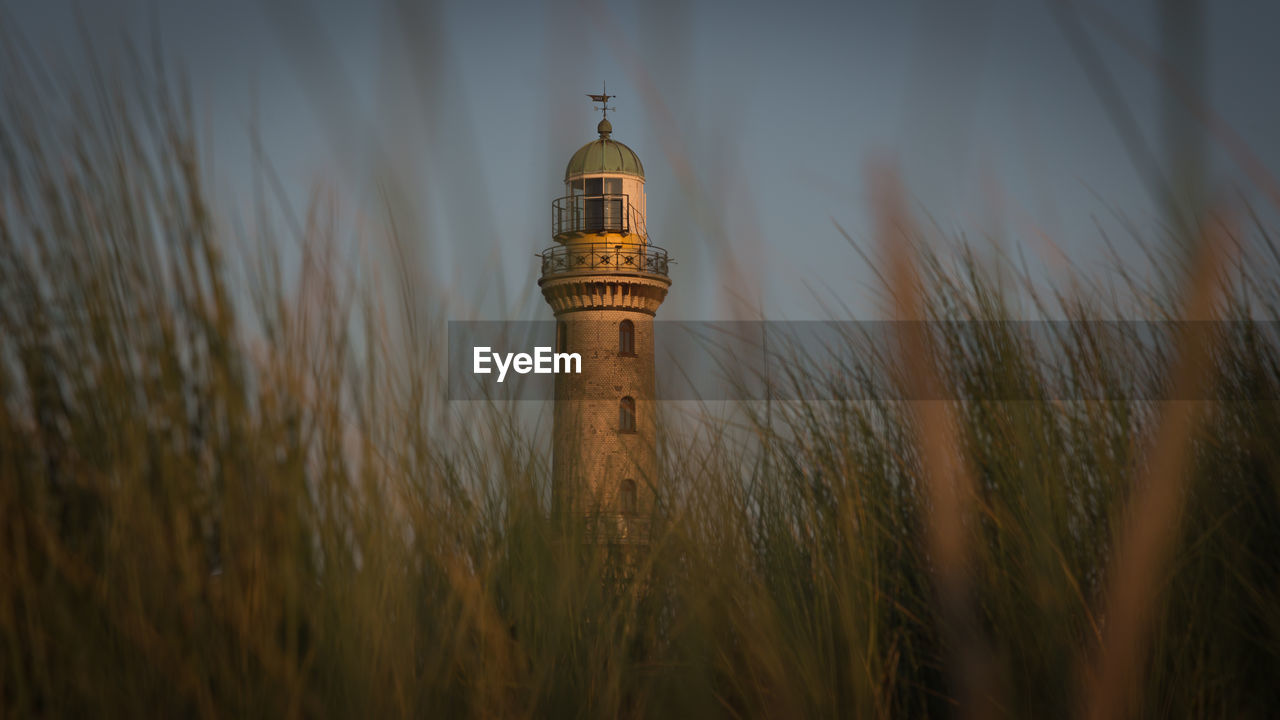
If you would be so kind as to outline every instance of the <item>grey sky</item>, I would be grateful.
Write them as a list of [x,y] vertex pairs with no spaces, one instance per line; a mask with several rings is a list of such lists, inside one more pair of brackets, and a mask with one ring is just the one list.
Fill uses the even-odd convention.
[[[248,205],[249,125],[255,122],[296,203],[305,204],[316,182],[333,189],[350,217],[377,212],[376,185],[389,186],[416,218],[424,281],[455,288],[451,317],[542,317],[533,253],[549,245],[549,209],[571,152],[594,136],[595,114],[584,96],[606,80],[615,99],[614,137],[634,147],[647,167],[651,239],[678,259],[666,319],[735,318],[735,297],[763,304],[772,318],[820,317],[806,287],[828,288],[862,315],[875,311],[864,285],[874,277],[833,227],[833,218],[862,242],[870,239],[864,170],[875,158],[898,161],[914,199],[941,227],[1022,252],[1050,275],[1060,271],[1049,249],[1055,244],[1089,270],[1105,261],[1094,218],[1111,227],[1110,206],[1119,207],[1142,227],[1154,226],[1159,215],[1112,122],[1045,3],[1015,0],[886,2],[550,3],[222,2],[82,2],[87,25],[105,47],[126,33],[146,41],[154,24],[168,52],[185,66],[215,150],[219,194],[231,209]],[[1274,79],[1280,67],[1280,3],[1206,2],[1207,98],[1268,169],[1280,169],[1280,99]],[[1106,12],[1139,41],[1160,48],[1156,1],[1083,6],[1084,26],[1152,149],[1162,153],[1160,80],[1098,24]],[[80,41],[70,1],[8,3],[23,33],[51,55],[76,54]],[[1266,203],[1210,138],[1210,188],[1239,186],[1262,206]]]

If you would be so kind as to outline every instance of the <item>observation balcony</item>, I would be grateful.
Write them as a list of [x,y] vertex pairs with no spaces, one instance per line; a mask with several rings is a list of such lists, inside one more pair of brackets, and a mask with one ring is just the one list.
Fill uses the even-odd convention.
[[541,253],[541,274],[543,278],[557,275],[578,273],[589,274],[611,273],[668,276],[669,259],[666,250],[650,245],[628,245],[601,243],[575,243],[570,245],[552,247]]
[[573,234],[599,233],[613,233],[628,234],[632,232],[631,209],[628,194],[605,194],[603,195],[573,195],[560,197],[553,201],[552,225],[554,238],[560,239]]

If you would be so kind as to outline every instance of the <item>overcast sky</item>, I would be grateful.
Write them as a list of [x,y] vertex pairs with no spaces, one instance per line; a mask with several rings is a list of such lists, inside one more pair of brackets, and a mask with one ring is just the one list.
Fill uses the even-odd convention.
[[[871,272],[835,229],[835,221],[871,248],[865,168],[875,159],[898,162],[918,208],[946,230],[962,231],[977,244],[1019,251],[1050,277],[1063,269],[1049,248],[1056,246],[1088,270],[1104,267],[1103,243],[1095,222],[1114,230],[1113,207],[1150,229],[1160,220],[1160,209],[1120,130],[1046,0],[870,2],[578,3],[247,2],[101,0],[80,3],[87,30],[104,49],[128,35],[148,43],[155,29],[168,55],[186,70],[213,149],[218,195],[231,213],[248,205],[249,127],[255,123],[295,202],[304,205],[317,183],[334,191],[348,217],[377,214],[379,185],[415,214],[423,281],[454,289],[453,318],[543,317],[533,253],[550,245],[549,210],[571,153],[594,137],[598,117],[585,96],[606,81],[615,98],[614,137],[636,149],[647,170],[650,239],[678,260],[663,318],[696,319],[734,318],[738,300],[762,303],[770,317],[796,319],[822,316],[808,289],[831,293],[871,317]],[[1265,168],[1280,169],[1279,2],[1205,2],[1203,88],[1209,104],[1238,134]],[[1157,1],[1083,5],[1078,15],[1086,38],[1151,152],[1165,158],[1161,80],[1141,53],[1162,48]],[[71,1],[7,2],[8,16],[54,62],[76,63],[83,42]],[[1261,204],[1267,203],[1210,136],[1208,186],[1218,192],[1238,187]]]

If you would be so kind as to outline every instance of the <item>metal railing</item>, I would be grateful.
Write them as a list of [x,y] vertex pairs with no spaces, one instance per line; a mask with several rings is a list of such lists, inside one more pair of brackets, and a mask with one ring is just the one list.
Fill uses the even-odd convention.
[[610,245],[603,242],[552,247],[541,253],[541,273],[543,277],[564,273],[589,272],[646,273],[667,276],[670,262],[666,250],[650,245]]
[[626,234],[630,232],[630,206],[628,194],[607,194],[605,195],[573,195],[561,197],[553,201],[552,215],[553,237],[569,233],[602,233],[609,232]]

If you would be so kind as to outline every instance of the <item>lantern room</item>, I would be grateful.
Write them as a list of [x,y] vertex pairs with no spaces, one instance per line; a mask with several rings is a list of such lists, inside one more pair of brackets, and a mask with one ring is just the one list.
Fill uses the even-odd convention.
[[564,179],[566,195],[553,201],[553,238],[562,244],[603,243],[627,245],[646,244],[648,236],[645,224],[644,168],[636,153],[626,145],[613,139],[611,122],[605,117],[597,126],[599,137],[576,151],[567,165]]

